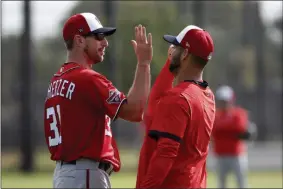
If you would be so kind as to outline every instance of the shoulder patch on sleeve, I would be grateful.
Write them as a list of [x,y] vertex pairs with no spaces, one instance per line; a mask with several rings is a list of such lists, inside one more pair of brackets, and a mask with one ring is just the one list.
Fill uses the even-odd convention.
[[121,97],[121,92],[120,92],[116,89],[111,90],[109,92],[109,96],[107,100],[106,100],[108,104],[120,104],[122,100]]

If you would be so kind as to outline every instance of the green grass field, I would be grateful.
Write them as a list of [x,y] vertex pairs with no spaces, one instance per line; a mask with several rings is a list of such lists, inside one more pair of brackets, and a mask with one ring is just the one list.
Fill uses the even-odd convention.
[[[12,173],[6,172],[2,172],[2,187],[5,188],[52,188],[52,173],[43,173],[37,172],[39,173],[28,174]],[[278,172],[255,172],[249,174],[248,178],[249,182],[249,188],[282,188],[282,173]],[[112,188],[133,188],[135,185],[136,176],[135,173],[119,173],[112,176],[111,177]],[[208,187],[213,188],[217,187],[216,179],[214,173],[209,173],[208,178]],[[232,188],[236,186],[233,178],[231,176],[228,180],[228,187]]]
[[[36,154],[35,162],[36,170],[38,170],[31,174],[24,174],[17,172],[17,168],[19,164],[19,156],[18,152],[2,152],[1,160],[2,166],[1,165],[2,179],[2,188],[52,188],[52,178],[53,170],[55,166],[54,162],[50,161],[49,154],[45,151],[38,150]],[[135,187],[136,175],[136,168],[138,156],[138,152],[131,150],[121,150],[122,169],[120,173],[114,173],[111,177],[112,188],[131,188]],[[282,172],[278,171],[270,172],[250,172],[248,176],[248,182],[250,188],[282,188]],[[208,172],[208,188],[217,188],[217,183],[216,176],[214,172]],[[237,187],[234,178],[230,176],[228,179],[228,187],[233,188]]]

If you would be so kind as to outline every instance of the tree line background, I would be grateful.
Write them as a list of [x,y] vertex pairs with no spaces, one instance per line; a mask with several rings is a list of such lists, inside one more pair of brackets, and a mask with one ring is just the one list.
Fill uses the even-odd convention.
[[[258,2],[233,1],[201,1],[197,2],[189,1],[116,1],[111,4],[101,1],[84,1],[78,3],[73,9],[66,14],[60,23],[61,28],[68,17],[76,13],[91,12],[99,17],[104,26],[109,26],[113,25],[117,27],[117,32],[112,36],[108,38],[109,44],[104,62],[95,65],[94,69],[111,79],[118,89],[126,93],[131,86],[136,65],[136,60],[130,40],[134,38],[134,26],[141,23],[147,27],[147,31],[152,33],[154,53],[151,69],[152,70],[152,84],[166,60],[168,45],[161,37],[165,34],[177,34],[185,27],[190,24],[198,25],[209,31],[214,39],[215,47],[215,52],[204,73],[204,78],[214,91],[219,85],[228,84],[234,88],[238,104],[249,110],[251,120],[257,124],[259,133],[258,141],[276,141],[282,140],[282,18],[268,24],[264,24],[259,12]],[[21,44],[22,35],[2,36],[2,67],[1,71],[2,77],[2,151],[18,150],[21,143],[26,140],[20,140],[21,133],[25,131],[22,119],[22,90],[26,90],[23,78],[31,76],[21,74],[26,62],[21,57],[24,48]],[[43,121],[44,100],[47,93],[50,78],[66,60],[66,53],[60,29],[56,36],[35,41],[31,38],[32,68],[31,94],[32,94],[30,114],[32,125],[32,145],[37,149],[45,148]],[[140,125],[121,120],[118,120],[112,127],[119,144],[125,148],[139,148],[143,132]]]

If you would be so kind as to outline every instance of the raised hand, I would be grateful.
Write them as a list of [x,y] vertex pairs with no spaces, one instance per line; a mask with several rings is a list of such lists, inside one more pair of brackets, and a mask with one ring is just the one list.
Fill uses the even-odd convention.
[[146,28],[144,26],[140,25],[135,27],[135,40],[131,40],[136,56],[137,56],[138,64],[145,65],[147,65],[151,63],[153,54],[152,41],[152,36],[150,32],[147,36],[146,32]]

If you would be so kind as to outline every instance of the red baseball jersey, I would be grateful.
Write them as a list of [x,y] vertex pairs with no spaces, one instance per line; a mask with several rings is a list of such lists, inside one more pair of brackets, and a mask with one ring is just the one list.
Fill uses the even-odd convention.
[[242,108],[238,107],[234,107],[226,111],[219,109],[216,112],[215,124],[214,127],[212,136],[213,138],[213,149],[215,154],[220,155],[239,155],[244,152],[246,151],[245,143],[239,138],[239,134],[243,133],[247,131],[248,121],[248,116],[247,111]]
[[125,95],[117,90],[110,81],[100,74],[90,69],[87,69],[76,63],[66,63],[59,70],[52,78],[49,86],[45,103],[44,119],[45,135],[47,145],[51,154],[51,159],[55,161],[58,160],[69,161],[76,160],[80,158],[89,158],[98,161],[109,161],[114,167],[114,171],[119,171],[120,167],[120,162],[119,153],[115,141],[112,137],[111,124],[111,120],[115,119],[121,105],[126,99]]
[[[146,174],[150,160],[156,147],[157,141],[150,136],[159,135],[163,137],[169,136],[176,139],[176,141],[181,141],[179,151],[171,169],[161,185],[160,188],[206,188],[206,160],[208,152],[208,148],[214,120],[215,116],[215,105],[214,96],[211,90],[207,87],[201,86],[205,83],[195,83],[191,81],[185,81],[168,91],[166,95],[162,97],[156,108],[154,117],[147,136],[144,143],[144,148],[146,152],[143,156],[144,161],[148,164],[139,165],[140,167],[144,166],[145,171],[143,172]],[[142,182],[143,178],[139,180]]]

